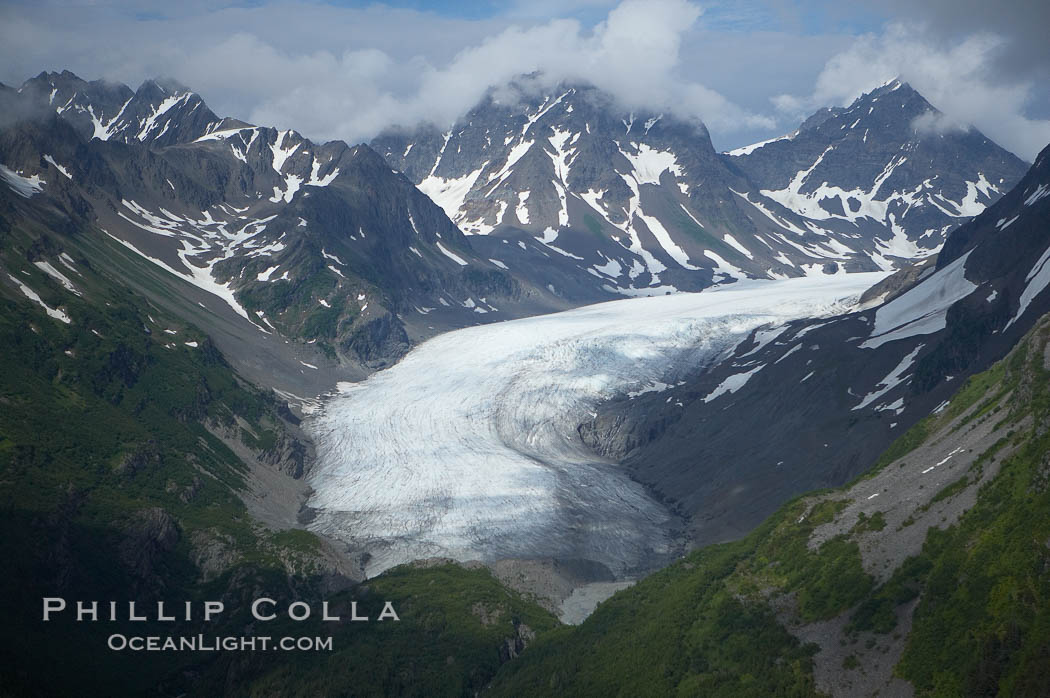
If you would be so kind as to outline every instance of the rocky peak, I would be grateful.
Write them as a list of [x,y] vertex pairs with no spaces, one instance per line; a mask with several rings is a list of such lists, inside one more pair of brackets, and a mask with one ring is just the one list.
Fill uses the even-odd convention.
[[87,82],[67,70],[60,73],[44,72],[23,84],[22,90],[69,121],[84,138],[125,142],[136,141],[161,146],[189,142],[203,135],[218,119],[196,94],[173,80],[146,80],[134,93],[125,85],[99,80]]

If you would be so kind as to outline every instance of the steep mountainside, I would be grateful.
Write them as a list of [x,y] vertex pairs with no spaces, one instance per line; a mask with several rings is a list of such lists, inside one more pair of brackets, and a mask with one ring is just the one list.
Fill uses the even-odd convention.
[[[0,554],[9,568],[0,580],[0,608],[10,627],[0,645],[0,692],[18,695],[121,694],[366,695],[807,695],[815,692],[1036,695],[1049,649],[1050,387],[1050,147],[1019,182],[1018,164],[974,132],[943,130],[937,114],[905,84],[889,84],[849,108],[818,114],[790,138],[728,154],[715,154],[703,127],[658,115],[622,115],[592,88],[567,86],[553,95],[496,92],[451,131],[384,135],[371,146],[311,142],[298,134],[218,118],[191,91],[166,81],[145,83],[137,90],[46,72],[16,90],[0,85],[0,347]],[[311,452],[288,402],[391,363],[418,340],[448,329],[617,296],[691,289],[737,278],[880,268],[914,259],[924,262],[874,289],[866,307],[845,317],[762,326],[703,367],[692,365],[605,405],[565,439],[580,438],[689,519],[695,544],[747,537],[694,552],[606,603],[579,629],[560,628],[548,611],[503,587],[487,570],[432,560],[393,569],[357,585],[363,568],[340,546],[302,530]],[[222,599],[230,611],[219,621],[40,623],[41,596],[142,602]],[[109,633],[168,636],[280,635],[334,637],[333,652],[121,653],[105,649]],[[256,623],[246,611],[261,594],[311,603],[312,621]],[[321,623],[320,600],[348,619],[352,602],[371,613],[391,600],[400,623]],[[505,578],[534,590],[563,580],[534,582],[535,566],[509,566]],[[946,228],[971,216],[931,261]],[[814,488],[842,486],[846,488],[784,501]]]
[[501,671],[489,695],[563,694],[567,695],[842,696],[905,695],[932,696],[1045,696],[1044,664],[1050,648],[1048,622],[1050,510],[1050,440],[1046,428],[1050,405],[1050,317],[1045,315],[1004,361],[968,380],[944,406],[904,434],[879,460],[876,468],[847,488],[808,495],[788,503],[741,541],[701,549],[604,603],[577,629],[550,636]]
[[790,496],[815,488],[840,485],[868,469],[881,449],[919,420],[940,407],[962,379],[1000,359],[1050,306],[1047,223],[1050,219],[1050,152],[1045,150],[1020,183],[995,204],[953,233],[936,263],[919,271],[917,283],[881,305],[873,298],[868,309],[826,322],[798,322],[762,329],[717,365],[679,378],[664,391],[619,399],[580,429],[587,441],[603,452],[623,460],[638,478],[693,517],[693,534],[698,543],[724,540],[747,532]]
[[850,107],[821,110],[805,121],[797,131],[785,137],[728,152],[726,160],[748,177],[761,195],[810,220],[845,231],[849,223],[859,235],[875,240],[869,256],[884,269],[893,258],[920,258],[937,251],[951,229],[978,213],[1015,185],[1027,166],[974,129],[955,125],[906,83],[895,80],[857,99]]
[[[0,609],[7,631],[0,640],[0,692],[7,696],[132,695],[314,695],[325,692],[400,695],[468,695],[482,689],[502,663],[557,623],[552,615],[499,585],[488,571],[435,564],[423,569],[401,569],[358,587],[360,572],[337,547],[296,527],[311,451],[285,401],[244,381],[202,329],[126,287],[130,278],[147,278],[115,241],[98,240],[91,222],[76,219],[53,198],[9,196],[11,186],[33,188],[35,180],[0,169],[0,340],[5,365],[0,374],[0,550],[6,569],[0,580]],[[333,650],[304,653],[264,651],[114,651],[106,646],[111,635],[201,638],[252,636],[331,638]],[[248,615],[252,600],[271,597],[282,610],[294,601],[307,601],[313,610],[311,621],[260,623]],[[42,597],[66,598],[70,611],[42,623]],[[75,622],[75,601],[99,601],[99,621]],[[171,610],[192,602],[192,619],[156,620],[159,600]],[[202,602],[222,600],[226,611],[211,622],[201,621]],[[375,622],[384,601],[391,602],[401,621]],[[321,600],[345,621],[320,623]],[[130,600],[151,620],[128,622]],[[106,621],[108,601],[120,601],[117,622]],[[352,602],[371,623],[349,622]]]
[[19,91],[36,100],[46,98],[48,106],[71,123],[84,140],[95,138],[126,143],[140,142],[163,146],[192,142],[220,120],[195,93],[173,81],[147,80],[136,92],[124,85],[100,81],[86,82],[67,70],[60,73],[44,73],[25,83]]
[[[314,144],[292,131],[279,131],[215,117],[195,94],[173,84],[146,82],[134,93],[121,86],[85,82],[68,73],[44,74],[27,82],[18,92],[4,88],[0,154],[6,182],[2,196],[57,200],[138,255],[205,292],[201,303],[221,347],[239,349],[225,338],[236,335],[243,346],[272,343],[276,334],[299,340],[304,372],[321,363],[334,367],[342,356],[356,366],[379,367],[400,356],[413,340],[447,328],[564,307],[566,302],[506,271],[500,261],[478,255],[440,209],[365,145],[350,147],[340,142]],[[143,285],[139,290],[159,300],[167,296]]]
[[534,268],[541,253],[557,267],[574,266],[580,275],[589,273],[594,290],[630,295],[662,293],[673,288],[691,290],[740,277],[765,278],[890,268],[937,251],[949,229],[966,220],[1015,184],[1026,165],[976,132],[932,131],[939,113],[910,87],[897,81],[857,100],[849,109],[831,110],[809,119],[795,135],[764,146],[752,146],[723,156],[715,153],[703,124],[685,122],[670,115],[622,112],[607,95],[588,85],[564,85],[552,92],[536,88],[534,75],[490,93],[474,109],[444,132],[432,127],[382,134],[371,145],[442,206],[478,249],[500,250],[507,239],[519,245],[503,258],[515,269]]

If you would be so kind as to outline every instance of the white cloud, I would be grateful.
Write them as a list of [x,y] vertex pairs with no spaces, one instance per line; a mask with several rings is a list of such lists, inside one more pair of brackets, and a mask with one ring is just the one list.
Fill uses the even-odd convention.
[[[254,121],[294,127],[317,136],[358,140],[368,139],[389,125],[410,126],[425,120],[441,125],[450,123],[475,104],[489,86],[500,86],[525,73],[539,72],[546,86],[565,80],[585,80],[611,93],[625,107],[673,111],[685,117],[700,118],[713,128],[726,130],[772,123],[769,118],[753,115],[699,83],[682,78],[678,71],[682,36],[700,16],[700,9],[684,0],[626,0],[608,13],[607,18],[589,31],[574,19],[557,19],[537,24],[514,24],[466,48],[441,66],[419,56],[400,61],[379,50],[350,51],[338,56],[325,52],[311,55],[281,56],[265,43],[247,36],[234,37],[196,59],[201,70],[189,70],[191,75],[223,62],[229,56],[240,55],[247,71],[243,83],[264,72],[268,84],[259,88],[259,102],[250,115]],[[389,84],[411,85],[402,93],[391,90]]]
[[[218,114],[296,129],[315,139],[366,140],[390,123],[411,124],[423,118],[447,123],[471,107],[489,84],[500,84],[526,71],[545,70],[549,81],[584,78],[613,93],[627,108],[651,108],[704,119],[718,147],[731,148],[795,129],[799,118],[824,105],[842,103],[900,73],[955,122],[972,123],[1001,144],[1030,159],[1050,138],[1048,122],[1030,115],[1050,113],[1050,101],[1036,87],[1037,71],[1014,73],[1003,66],[1038,61],[1038,50],[1016,51],[1016,42],[974,34],[952,45],[959,32],[894,28],[855,39],[840,29],[812,33],[774,22],[769,12],[753,3],[713,3],[708,24],[697,5],[686,0],[536,0],[511,0],[500,14],[472,19],[374,4],[362,7],[268,0],[215,10],[202,0],[162,5],[162,17],[144,22],[137,18],[159,6],[144,0],[68,1],[42,0],[19,5],[0,3],[0,80],[13,85],[40,71],[69,69],[86,78],[106,77],[136,86],[147,77],[172,77],[197,90]],[[989,24],[1008,34],[1020,22]],[[776,111],[769,115],[769,94],[787,93],[773,100]],[[939,0],[947,17],[950,0]],[[1033,39],[1023,45],[1045,47]]]
[[[21,39],[0,28],[0,40],[17,41],[19,62],[41,61],[29,71],[68,67],[88,78],[103,75],[135,84],[148,76],[171,76],[198,91],[216,110],[262,124],[294,128],[315,139],[367,140],[389,125],[412,125],[424,120],[446,125],[472,107],[490,85],[501,85],[522,74],[540,70],[546,83],[584,79],[611,93],[624,107],[672,111],[682,116],[701,119],[716,132],[773,127],[771,118],[753,114],[695,79],[696,65],[682,66],[680,57],[683,38],[701,15],[700,7],[686,0],[623,0],[592,28],[575,19],[534,20],[523,17],[475,21],[451,20],[430,14],[380,7],[361,9],[281,5],[189,12],[165,21],[96,25],[98,32],[121,35],[105,47],[92,31],[90,15],[80,17],[90,26],[79,26],[74,15],[58,28],[30,15],[20,19]],[[600,8],[604,0],[569,0],[568,8]],[[47,48],[47,61],[39,59],[38,42]],[[54,65],[57,56],[68,56],[68,64]],[[348,30],[340,40],[336,27]],[[447,46],[464,47],[453,53]]]
[[847,104],[864,92],[899,75],[945,114],[944,118],[916,124],[922,128],[972,124],[997,143],[1030,161],[1050,142],[1050,120],[1030,118],[1026,113],[1035,85],[1027,80],[1015,80],[993,69],[1006,41],[1003,37],[987,33],[973,35],[947,45],[939,45],[921,28],[894,24],[881,34],[861,36],[851,47],[831,58],[821,72],[811,93],[803,96],[786,94],[773,98],[774,106],[782,112],[796,117],[822,106]]
[[969,130],[969,126],[954,119],[946,113],[934,111],[927,111],[912,120],[910,126],[918,135],[932,135],[956,132],[964,132]]

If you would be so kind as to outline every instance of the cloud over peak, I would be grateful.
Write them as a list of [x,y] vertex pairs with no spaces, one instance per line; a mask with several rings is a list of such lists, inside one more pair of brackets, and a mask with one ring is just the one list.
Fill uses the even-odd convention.
[[[383,7],[361,9],[309,6],[299,12],[280,4],[215,12],[189,11],[164,21],[134,22],[134,31],[128,31],[129,19],[94,28],[114,34],[108,47],[84,39],[90,26],[80,29],[72,16],[64,28],[34,20],[32,13],[19,19],[17,34],[10,25],[0,33],[20,55],[46,52],[26,73],[33,74],[43,67],[70,67],[88,79],[102,75],[134,84],[154,74],[172,75],[199,91],[216,110],[263,124],[294,128],[317,139],[367,140],[388,126],[410,126],[423,121],[447,125],[473,107],[489,87],[504,84],[525,73],[539,72],[551,87],[562,81],[584,81],[610,93],[624,107],[673,112],[685,118],[700,119],[717,131],[774,127],[773,119],[747,111],[691,76],[679,59],[682,43],[701,15],[700,6],[686,0],[623,0],[590,28],[574,18],[537,19],[516,14],[500,19],[472,22]],[[341,41],[328,34],[335,23],[351,28]],[[318,32],[310,38],[301,25],[317,26]],[[450,36],[439,47],[432,35]],[[458,49],[449,54],[447,46],[458,42]],[[420,27],[430,27],[431,39]],[[603,3],[585,2],[589,8]]]
[[[216,52],[249,54],[253,72],[288,75],[286,88],[267,95],[260,90],[259,102],[250,115],[254,121],[290,125],[321,136],[365,140],[388,126],[410,126],[421,121],[448,125],[477,103],[489,87],[506,84],[523,74],[537,73],[547,88],[564,81],[589,83],[611,94],[623,107],[672,111],[686,118],[698,118],[717,129],[727,130],[746,125],[773,126],[770,118],[751,114],[698,82],[686,79],[679,72],[679,53],[683,36],[701,15],[698,7],[684,0],[624,0],[590,31],[574,19],[556,19],[534,24],[514,24],[462,50],[441,66],[417,55],[403,61],[376,50],[280,59],[267,44],[244,37],[236,40],[239,46],[219,46]],[[220,56],[202,57],[209,65]]]
[[1050,120],[1028,117],[1025,111],[1036,85],[1029,76],[1014,76],[996,70],[1001,55],[1010,45],[1005,37],[987,32],[973,34],[954,42],[933,37],[927,25],[890,24],[883,33],[862,35],[847,49],[828,60],[809,94],[798,95],[784,94],[773,98],[773,105],[786,116],[797,116],[827,105],[847,105],[862,94],[896,76],[906,80],[945,115],[925,120],[917,126],[925,129],[974,126],[1004,147],[1031,161],[1050,140]]
[[773,0],[733,3],[711,0],[707,14],[691,0],[522,0],[473,14],[405,9],[376,3],[361,7],[334,3],[267,0],[215,9],[202,0],[166,5],[160,13],[149,0],[68,3],[43,1],[0,4],[0,81],[15,84],[43,70],[70,69],[88,79],[103,77],[135,85],[152,76],[169,75],[197,90],[216,112],[264,124],[294,128],[315,139],[367,140],[385,128],[427,121],[444,126],[469,110],[491,86],[501,86],[520,75],[539,72],[549,88],[560,82],[587,82],[611,94],[624,108],[671,112],[682,118],[703,120],[719,146],[734,147],[792,130],[800,119],[820,107],[843,104],[891,77],[902,75],[954,123],[971,124],[1017,154],[1031,159],[1050,139],[1050,99],[1041,83],[1050,72],[1050,59],[1041,32],[1046,3],[1023,0],[1025,11],[1011,13],[983,2],[980,21],[955,17],[951,0],[934,0],[918,10],[903,0],[887,0],[875,13],[901,20],[896,24],[870,20],[872,9],[854,0],[836,3],[837,13],[864,18],[866,34],[804,19],[830,7],[827,0],[801,0],[796,21],[778,20],[786,6]]

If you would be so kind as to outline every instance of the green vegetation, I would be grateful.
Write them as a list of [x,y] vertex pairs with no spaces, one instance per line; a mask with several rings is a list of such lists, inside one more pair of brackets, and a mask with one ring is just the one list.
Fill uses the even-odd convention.
[[908,558],[895,572],[888,582],[879,587],[855,609],[846,628],[847,632],[851,634],[862,631],[870,631],[882,634],[889,633],[897,627],[896,609],[900,606],[916,598],[919,594],[921,580],[929,570],[929,561],[921,557]]
[[[1025,395],[1026,400],[1012,400],[1010,418],[1014,424],[1029,416],[1036,427],[1015,437],[1017,450],[1003,462],[998,476],[981,489],[975,506],[947,530],[931,529],[921,556],[929,570],[899,673],[913,682],[921,695],[1038,695],[1045,691],[1045,667],[1050,648],[1050,576],[1045,572],[1050,559],[1050,505],[1049,436],[1038,426],[1050,420],[1050,373],[1043,368],[1043,347],[1046,342],[1046,327],[1034,333],[1032,351],[1022,344],[998,367],[1003,373],[998,392],[1005,386]],[[938,496],[950,497],[958,482],[944,489]]]
[[[89,299],[76,299],[26,261],[31,241],[37,252],[53,252],[58,243],[19,230],[0,240],[3,267],[19,272],[50,306],[66,306],[75,322],[64,326],[16,296],[0,295],[0,337],[7,361],[0,378],[0,553],[8,568],[0,579],[0,609],[8,625],[0,650],[0,682],[11,693],[212,694],[229,690],[232,675],[241,695],[422,695],[815,696],[813,664],[817,646],[802,644],[783,624],[846,618],[844,643],[863,633],[902,633],[898,619],[914,606],[911,629],[897,671],[921,696],[1040,695],[1050,644],[1050,373],[1043,364],[1050,323],[1039,327],[1001,363],[967,381],[947,407],[910,428],[877,461],[875,473],[934,438],[946,438],[979,420],[994,419],[1009,433],[979,456],[972,469],[934,494],[931,503],[945,501],[974,486],[994,458],[1004,457],[997,475],[980,487],[975,505],[952,526],[930,529],[920,554],[908,559],[881,585],[862,568],[859,542],[866,536],[891,535],[883,511],[860,515],[848,533],[826,533],[851,503],[838,491],[819,492],[791,501],[744,539],[699,550],[606,601],[578,628],[560,627],[550,614],[500,585],[487,570],[451,565],[397,568],[363,585],[332,593],[321,540],[302,530],[270,532],[249,517],[237,493],[246,486],[247,468],[227,445],[232,438],[254,451],[276,454],[290,442],[273,397],[239,380],[206,336],[93,271],[87,246],[68,245],[81,272],[75,280]],[[103,649],[108,633],[249,635],[249,602],[263,592],[280,599],[326,600],[343,617],[354,602],[373,617],[390,600],[401,622],[338,623],[274,621],[266,634],[332,637],[332,652],[156,654],[129,657]],[[195,600],[223,598],[232,612],[218,624],[40,624],[40,597]],[[305,331],[327,333],[334,318],[313,307]],[[865,671],[860,643],[841,662],[842,672]],[[896,531],[916,524],[910,516]]]
[[[249,285],[240,290],[239,299],[246,310],[252,313],[263,310],[267,319],[287,336],[309,340],[313,339],[332,340],[336,339],[343,325],[352,322],[359,313],[356,304],[333,300],[330,306],[321,305],[320,301],[328,298],[336,290],[339,280],[335,274],[319,263],[315,268],[297,269],[292,280],[275,279],[268,283]],[[247,271],[252,272],[255,267],[250,267]]]
[[[259,391],[236,376],[206,335],[126,291],[120,283],[95,271],[89,240],[51,239],[44,231],[18,228],[0,238],[2,267],[20,275],[51,307],[66,307],[74,322],[63,325],[6,287],[0,291],[0,344],[5,350],[5,368],[0,374],[0,554],[7,568],[0,578],[0,613],[6,622],[0,652],[0,693],[34,695],[220,694],[232,692],[282,695],[336,693],[425,695],[430,685],[445,695],[473,695],[531,638],[557,625],[551,614],[500,586],[488,572],[451,566],[398,570],[337,594],[330,589],[349,585],[333,575],[320,539],[305,530],[271,532],[250,517],[238,494],[247,484],[248,468],[227,445],[234,440],[273,460],[295,450],[272,393]],[[65,617],[41,623],[41,598],[47,596],[92,600],[135,600],[148,609],[161,599],[176,605],[222,598],[228,610],[217,622],[76,623]],[[307,653],[237,652],[114,652],[105,648],[109,634],[184,636],[282,635],[333,637],[333,651]],[[345,609],[355,600],[374,617],[389,600],[403,620],[365,623],[276,622],[263,628],[249,616],[251,601],[268,595],[284,606],[295,598]],[[72,296],[26,260],[31,248],[53,257],[64,248],[72,257],[79,273],[69,272],[84,298]]]
[[946,486],[939,491],[935,496],[931,498],[930,503],[931,504],[950,498],[966,489],[970,482],[969,477],[964,476]]
[[551,634],[529,649],[522,658],[504,666],[491,691],[492,695],[731,696],[813,696],[811,657],[815,647],[803,646],[780,625],[770,609],[761,603],[741,599],[729,589],[728,579],[753,548],[754,536],[738,543],[709,547],[658,573],[600,605],[596,612],[578,629],[565,629]]
[[[258,657],[258,674],[242,691],[254,695],[311,696],[335,694],[406,696],[472,696],[483,688],[503,663],[522,650],[522,645],[536,634],[554,629],[558,622],[550,615],[499,584],[486,569],[466,569],[452,563],[424,569],[403,565],[368,583],[367,594],[358,594],[362,608],[372,607],[374,619],[383,604],[375,600],[390,601],[402,621],[338,625],[334,633],[319,623],[289,623],[269,629],[272,634],[286,631],[290,635],[321,636],[332,635],[335,652],[300,653],[278,664],[265,656]],[[344,615],[349,596],[339,595],[330,603]]]
[[937,418],[933,416],[928,416],[918,422],[894,441],[880,457],[872,469],[857,479],[872,477],[888,465],[910,453],[924,443],[932,432],[932,427]]
[[[885,635],[898,628],[898,616],[916,603],[910,635],[893,639],[906,644],[897,673],[912,682],[921,696],[998,695],[1045,695],[1045,666],[1050,656],[1050,477],[1050,372],[1042,366],[1050,321],[1036,330],[1002,362],[969,380],[943,412],[924,419],[896,441],[877,463],[876,471],[921,446],[967,412],[964,425],[997,411],[1009,434],[979,455],[970,473],[944,487],[931,500],[942,501],[961,493],[1008,444],[1014,448],[996,477],[980,489],[976,505],[948,529],[930,528],[921,554],[908,559],[879,587],[862,571],[856,536],[887,531],[883,512],[860,516],[849,534],[833,537],[814,550],[808,547],[815,527],[836,518],[848,502],[826,494],[810,507],[807,497],[787,504],[748,537],[736,543],[705,548],[608,600],[580,628],[551,634],[520,660],[503,667],[493,687],[496,696],[551,692],[578,695],[812,695],[812,648],[802,647],[783,629],[768,600],[782,594],[793,595],[798,619],[811,622],[849,612],[844,641],[865,631]],[[859,656],[850,653],[842,662],[842,671],[863,670]],[[911,517],[896,530],[915,524]]]
[[979,401],[983,401],[982,406],[960,423],[958,429],[986,413],[989,409],[995,406],[999,401],[1014,385],[1003,383],[1006,366],[1005,362],[999,362],[987,371],[970,377],[957,394],[953,397],[950,405],[946,410],[946,414],[949,419],[953,419],[962,414]]
[[869,517],[864,512],[860,512],[858,516],[858,521],[851,533],[859,533],[867,531],[872,531],[876,532],[881,531],[885,528],[886,524],[885,517],[881,511],[878,511]]
[[[90,277],[85,264],[79,284],[99,302],[87,303],[56,296],[43,274],[26,280],[53,304],[65,303],[75,321],[67,326],[50,319],[33,306],[0,298],[0,337],[8,367],[0,376],[0,513],[3,519],[0,554],[9,568],[0,580],[0,597],[11,629],[0,653],[12,686],[25,682],[40,691],[69,689],[78,673],[121,676],[133,690],[151,685],[159,672],[173,670],[173,658],[160,657],[128,671],[121,655],[105,651],[103,629],[82,624],[42,628],[38,615],[42,596],[69,596],[103,599],[146,598],[186,591],[186,599],[200,598],[191,542],[197,530],[225,542],[244,565],[278,568],[279,547],[258,531],[235,492],[244,487],[245,466],[203,423],[222,429],[244,423],[254,434],[267,434],[277,424],[272,396],[249,389],[233,374],[208,339],[190,327],[137,309],[146,305]],[[176,340],[162,331],[177,326]],[[71,641],[85,650],[68,652]]]
[[334,339],[338,333],[339,325],[339,320],[342,314],[341,309],[335,306],[329,307],[319,306],[307,314],[302,327],[302,336],[308,339],[319,338]]
[[703,227],[699,225],[679,207],[670,201],[669,209],[678,228],[692,237],[698,242],[730,261],[738,264],[745,263],[749,261],[740,251],[726,243],[723,239],[712,234]]
[[839,535],[812,551],[806,546],[815,527],[828,522],[849,503],[843,500],[823,499],[813,505],[805,500],[792,501],[746,538],[738,542],[705,548],[609,599],[580,628],[551,634],[520,659],[502,669],[494,688],[494,695],[534,695],[550,691],[574,695],[660,696],[673,695],[738,696],[814,696],[812,669],[813,646],[804,646],[784,629],[765,600],[773,593],[793,594],[801,616],[809,620],[830,618],[852,607],[870,591],[872,579],[862,571],[857,544]]

